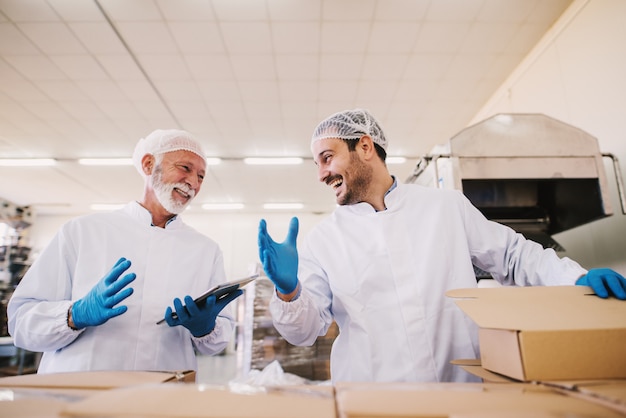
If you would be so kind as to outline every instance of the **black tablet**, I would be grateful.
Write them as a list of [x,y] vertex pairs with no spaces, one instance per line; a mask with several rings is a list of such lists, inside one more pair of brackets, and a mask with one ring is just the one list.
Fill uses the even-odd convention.
[[[200,306],[209,296],[216,295],[216,301],[235,291],[246,285],[252,281],[259,277],[259,273],[251,276],[233,281],[223,283],[212,288],[207,291],[198,297],[194,299],[195,303]],[[177,314],[173,311],[172,316],[173,318],[177,318]],[[156,323],[159,324],[165,322],[165,319],[162,319]]]

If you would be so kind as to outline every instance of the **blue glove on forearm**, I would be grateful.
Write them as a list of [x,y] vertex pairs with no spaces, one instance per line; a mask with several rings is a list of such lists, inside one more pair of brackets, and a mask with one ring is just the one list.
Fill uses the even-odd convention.
[[226,305],[241,295],[244,292],[240,289],[224,296],[217,300],[215,295],[210,296],[198,306],[190,296],[184,296],[185,306],[183,306],[179,298],[175,298],[173,302],[175,307],[176,317],[173,316],[171,307],[168,307],[165,312],[165,320],[170,327],[181,325],[189,330],[194,337],[201,337],[212,332],[216,324],[216,318]]
[[590,269],[587,274],[581,277],[577,280],[576,285],[582,285],[591,287],[597,295],[602,298],[606,298],[611,294],[617,298],[622,300],[626,300],[626,279],[618,273],[607,268]]
[[298,218],[293,217],[290,222],[287,238],[283,243],[276,243],[269,235],[267,231],[266,221],[262,219],[259,226],[258,240],[259,254],[265,273],[272,281],[279,293],[286,294],[292,293],[296,288],[298,284],[297,274],[298,268],[298,255],[296,245],[296,240],[299,227]]
[[104,323],[114,317],[123,314],[128,309],[125,305],[114,307],[119,303],[128,297],[133,293],[133,288],[124,288],[136,278],[135,273],[131,273],[124,276],[120,279],[120,275],[130,267],[131,262],[124,258],[120,258],[109,273],[100,280],[90,291],[87,295],[73,303],[71,308],[72,316],[72,320],[75,328],[80,329],[90,326],[96,326]]

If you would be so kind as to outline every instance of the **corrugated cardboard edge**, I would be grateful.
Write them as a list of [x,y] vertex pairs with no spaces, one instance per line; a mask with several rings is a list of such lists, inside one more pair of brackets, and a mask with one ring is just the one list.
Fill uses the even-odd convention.
[[109,389],[140,384],[174,382],[195,382],[196,373],[192,370],[186,371],[90,371],[24,375],[4,377],[0,378],[0,387],[15,387],[70,389]]

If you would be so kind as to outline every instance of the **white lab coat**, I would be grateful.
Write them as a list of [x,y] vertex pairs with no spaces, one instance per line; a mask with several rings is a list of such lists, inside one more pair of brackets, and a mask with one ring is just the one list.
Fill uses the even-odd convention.
[[527,240],[509,228],[487,220],[459,191],[432,189],[417,185],[400,184],[385,197],[386,211],[377,212],[367,203],[339,207],[308,234],[299,249],[299,277],[304,287],[299,298],[291,302],[283,302],[274,295],[269,308],[276,328],[291,344],[312,345],[318,336],[325,334],[333,319],[337,322],[340,333],[333,345],[331,357],[331,377],[333,381],[420,382],[473,381],[477,379],[449,362],[455,359],[479,358],[477,327],[444,293],[450,289],[477,287],[473,264],[492,273],[496,280],[506,285],[571,285],[587,271],[572,260],[558,257],[553,250],[545,250],[538,244]]
[[[167,307],[172,306],[174,297],[183,299],[186,294],[196,297],[214,285],[225,281],[222,251],[215,242],[186,225],[179,215],[164,228],[151,227],[151,214],[137,202],[131,202],[122,209],[114,212],[88,215],[71,220],[63,226],[43,252],[38,256],[17,287],[8,305],[9,332],[16,346],[35,352],[43,352],[38,373],[96,370],[153,370],[168,371],[197,369],[194,349],[203,354],[215,354],[224,349],[232,337],[234,319],[228,305],[218,317],[214,332],[197,339],[183,326],[169,327],[166,323],[156,324],[162,318]],[[121,303],[128,307],[127,312],[99,326],[74,331],[67,326],[67,312],[72,302],[84,296],[113,266],[120,257],[126,257],[133,264],[124,274],[134,272],[138,276],[130,285],[134,290],[133,294]]]

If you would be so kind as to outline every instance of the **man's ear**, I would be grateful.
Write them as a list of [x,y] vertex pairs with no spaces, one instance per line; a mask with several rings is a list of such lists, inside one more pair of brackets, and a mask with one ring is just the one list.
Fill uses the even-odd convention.
[[143,172],[146,176],[150,176],[152,174],[154,167],[155,159],[153,155],[151,154],[145,154],[142,159],[141,162]]
[[364,155],[364,157],[368,159],[377,156],[373,140],[372,139],[369,135],[365,135],[360,138],[358,146],[359,146],[362,151]]

